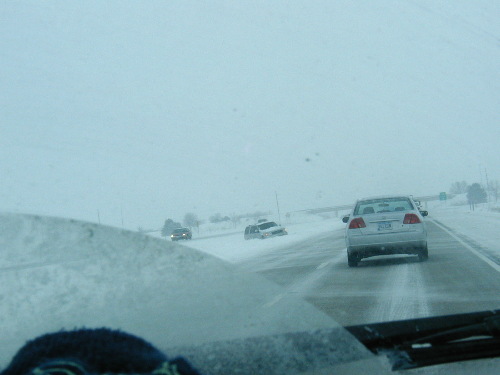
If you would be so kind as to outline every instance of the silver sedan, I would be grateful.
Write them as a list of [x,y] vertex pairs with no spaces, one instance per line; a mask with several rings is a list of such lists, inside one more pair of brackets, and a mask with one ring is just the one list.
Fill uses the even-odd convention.
[[345,233],[349,267],[355,267],[364,258],[378,255],[399,254],[417,254],[421,262],[428,258],[427,233],[423,217],[427,215],[427,211],[420,211],[411,196],[384,196],[358,200],[349,216],[344,217],[343,221],[347,223]]

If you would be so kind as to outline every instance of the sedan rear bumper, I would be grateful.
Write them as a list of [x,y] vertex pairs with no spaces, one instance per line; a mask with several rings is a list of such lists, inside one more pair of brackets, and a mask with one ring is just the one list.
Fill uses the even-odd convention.
[[347,246],[347,250],[349,254],[357,256],[361,258],[378,255],[395,254],[419,254],[419,252],[427,247],[427,236],[425,232],[421,231],[415,231],[413,232],[389,233],[385,234],[365,235],[353,235],[346,238]]

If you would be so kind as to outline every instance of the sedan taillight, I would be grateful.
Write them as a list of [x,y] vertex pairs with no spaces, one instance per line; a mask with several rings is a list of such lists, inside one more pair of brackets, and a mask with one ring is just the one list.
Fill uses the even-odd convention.
[[414,224],[421,223],[421,221],[417,215],[415,214],[413,214],[409,213],[411,214],[406,214],[403,221],[403,224]]
[[349,229],[354,229],[365,228],[366,226],[365,222],[364,222],[363,218],[359,217],[352,220],[349,225]]

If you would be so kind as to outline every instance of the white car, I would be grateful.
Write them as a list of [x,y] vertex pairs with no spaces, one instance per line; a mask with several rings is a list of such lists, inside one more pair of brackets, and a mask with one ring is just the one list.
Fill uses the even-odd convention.
[[345,231],[345,237],[347,249],[348,265],[353,268],[364,258],[378,255],[399,254],[417,254],[421,262],[428,258],[427,233],[423,216],[427,216],[427,211],[419,211],[418,207],[410,196],[384,196],[362,199],[357,201],[350,215],[343,218],[343,221],[347,223]]
[[262,239],[271,238],[271,237],[287,235],[288,234],[285,228],[272,221],[266,221],[254,225],[250,225],[245,228],[244,237],[246,240],[255,238]]

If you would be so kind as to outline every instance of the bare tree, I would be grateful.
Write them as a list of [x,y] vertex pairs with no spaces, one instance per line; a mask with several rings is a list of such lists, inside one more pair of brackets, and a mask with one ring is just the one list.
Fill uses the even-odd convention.
[[474,183],[468,187],[467,196],[467,198],[472,210],[474,210],[476,204],[483,203],[487,202],[487,194],[483,187],[478,183]]
[[233,214],[231,218],[230,219],[231,223],[232,222],[234,228],[236,228],[239,223],[240,223],[241,219],[241,217],[235,214]]
[[181,224],[172,220],[173,219],[167,219],[164,224],[164,225],[161,230],[161,235],[164,237],[170,236],[170,235],[174,229],[181,227]]
[[193,213],[186,213],[183,220],[183,224],[186,226],[191,228],[197,226],[198,220],[197,215]]
[[213,215],[209,218],[210,223],[218,223],[224,220],[221,214],[219,213],[217,213]]
[[452,194],[460,194],[467,193],[468,189],[468,185],[467,185],[466,181],[457,181],[452,184],[449,192]]
[[489,182],[489,184],[488,189],[495,201],[495,204],[498,200],[498,196],[500,188],[500,184],[499,184],[498,180],[493,180]]

